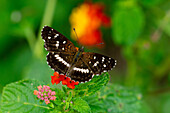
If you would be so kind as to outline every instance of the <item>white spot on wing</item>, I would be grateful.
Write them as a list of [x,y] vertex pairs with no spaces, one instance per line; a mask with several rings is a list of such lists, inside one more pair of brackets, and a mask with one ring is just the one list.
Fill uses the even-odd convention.
[[59,43],[56,44],[57,50],[59,46]]
[[98,66],[96,65],[100,63],[98,62],[97,60],[96,63],[92,66]]
[[60,34],[57,34],[53,37],[57,38],[59,35]]
[[92,75],[92,79],[94,76],[95,75]]
[[66,41],[63,41],[63,44],[66,44]]
[[115,59],[115,65],[113,66],[114,68],[117,64],[117,61]]
[[58,55],[57,53],[55,56],[56,58],[60,56]]
[[97,63],[95,63],[94,66],[97,66]]
[[99,74],[96,74],[96,76],[99,76]]
[[48,37],[48,39],[51,39],[51,37]]
[[103,56],[102,58],[102,62],[104,62],[105,58]]
[[102,71],[105,72],[107,72],[107,70]]
[[96,56],[94,56],[94,59],[96,59]]

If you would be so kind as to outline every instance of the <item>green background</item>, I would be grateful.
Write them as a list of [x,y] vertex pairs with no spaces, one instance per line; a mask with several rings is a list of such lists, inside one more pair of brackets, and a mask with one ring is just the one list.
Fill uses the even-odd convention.
[[[113,57],[118,62],[116,68],[109,72],[111,76],[110,82],[124,86],[130,87],[134,87],[139,90],[140,90],[143,95],[143,108],[145,112],[154,113],[169,113],[170,111],[170,58],[170,46],[169,48],[170,40],[170,1],[166,0],[93,0],[93,3],[101,3],[105,5],[105,13],[111,17],[112,23],[110,28],[100,27],[103,34],[103,39],[105,43],[105,47],[101,49],[97,48],[86,49],[86,51],[90,51],[99,53]],[[0,73],[0,95],[1,97],[2,90],[5,85],[22,79],[36,79],[41,80],[47,83],[50,83],[50,76],[54,73],[48,66],[46,62],[46,52],[43,47],[43,42],[40,36],[40,31],[44,25],[49,25],[65,35],[69,39],[77,46],[80,46],[70,38],[70,32],[71,26],[69,21],[69,17],[73,9],[84,3],[82,0],[35,0],[23,1],[25,0],[11,1],[1,0],[0,3]]]

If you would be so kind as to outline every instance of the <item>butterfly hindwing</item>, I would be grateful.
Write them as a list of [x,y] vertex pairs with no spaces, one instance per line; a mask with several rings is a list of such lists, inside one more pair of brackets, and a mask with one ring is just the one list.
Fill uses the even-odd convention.
[[90,69],[92,70],[95,75],[96,75],[100,74],[99,75],[103,72],[106,72],[110,70],[114,67],[115,67],[116,63],[116,62],[117,61],[112,58],[96,53],[87,52],[83,52],[82,57],[82,59],[86,64],[89,68]]
[[77,51],[76,48],[73,43],[69,40],[63,35],[54,29],[48,26],[44,26],[44,29],[43,27],[41,35],[43,39],[45,42],[44,47],[45,47],[47,51],[54,52],[63,52],[69,54],[67,53],[72,53]]
[[91,80],[93,76],[93,73],[92,72],[88,67],[83,61],[81,58],[75,63],[75,64],[71,71],[70,72],[69,77],[74,80],[77,81],[82,82],[86,82]]

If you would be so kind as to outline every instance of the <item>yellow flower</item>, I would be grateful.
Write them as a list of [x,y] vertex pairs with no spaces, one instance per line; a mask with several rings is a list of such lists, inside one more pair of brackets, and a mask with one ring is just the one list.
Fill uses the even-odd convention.
[[[88,18],[88,12],[89,8],[88,4],[84,4],[79,7],[74,9],[73,9],[72,13],[70,17],[70,22],[72,26],[72,28],[76,28],[76,31],[79,36],[80,36],[84,35],[84,31],[87,27],[89,22],[90,22],[90,18]],[[75,34],[73,30],[71,30],[71,36],[76,39]]]
[[[74,9],[73,10],[71,15],[70,16],[70,21],[72,28],[75,28],[78,35],[79,41],[82,45],[90,46],[95,45],[99,43],[103,42],[102,39],[102,34],[100,30],[100,26],[102,25],[109,26],[110,24],[110,18],[106,16],[103,12],[103,6],[100,4],[84,3],[78,7]],[[73,30],[71,30],[71,37],[76,40],[77,36],[76,38],[75,34]]]

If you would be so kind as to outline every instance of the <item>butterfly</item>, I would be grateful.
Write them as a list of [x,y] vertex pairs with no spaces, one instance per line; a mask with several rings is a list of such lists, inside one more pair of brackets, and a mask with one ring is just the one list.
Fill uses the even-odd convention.
[[47,63],[52,69],[60,74],[66,75],[66,76],[71,78],[71,80],[78,81],[82,83],[90,81],[93,77],[95,75],[99,75],[104,72],[106,72],[112,69],[116,64],[116,60],[107,56],[102,55],[97,53],[89,52],[84,52],[84,47],[82,46],[79,48],[75,47],[75,45],[63,35],[54,29],[48,26],[44,26],[41,32],[42,39],[43,39],[45,43],[44,44],[45,49],[49,52],[47,55]]

